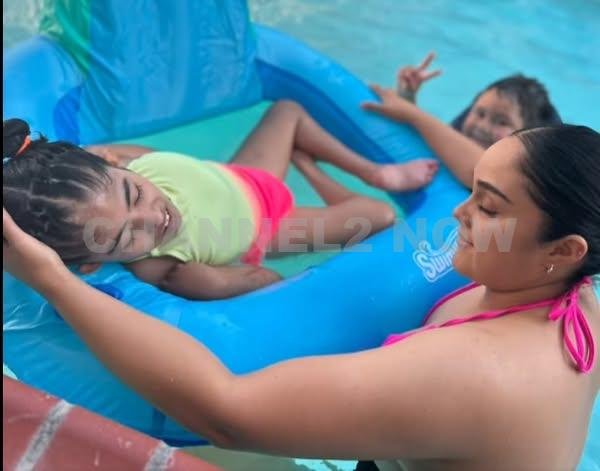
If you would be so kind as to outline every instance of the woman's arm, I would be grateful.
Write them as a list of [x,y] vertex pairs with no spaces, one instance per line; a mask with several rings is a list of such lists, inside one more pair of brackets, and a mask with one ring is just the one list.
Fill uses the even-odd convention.
[[372,86],[373,91],[381,98],[381,103],[372,102],[364,103],[363,108],[383,115],[391,119],[409,124],[415,127],[435,153],[444,162],[460,182],[472,189],[474,169],[485,149],[470,139],[438,119],[420,109],[415,105],[396,95],[393,90],[383,89],[378,86]]
[[294,456],[372,459],[446,457],[464,457],[475,451],[480,444],[481,420],[493,427],[488,411],[494,411],[491,379],[495,369],[488,366],[498,354],[477,329],[464,334],[461,328],[425,332],[397,345],[354,354],[306,358],[284,362],[254,373],[240,376],[233,376],[211,352],[189,335],[140,312],[87,285],[67,270],[52,250],[22,232],[4,213],[4,268],[42,293],[103,363],[122,380],[173,419],[220,446]]
[[449,332],[429,332],[402,345],[347,355],[308,358],[284,362],[258,372],[237,377],[232,375],[211,352],[188,335],[139,312],[100,292],[71,276],[42,293],[105,365],[127,384],[185,427],[207,438],[218,446],[292,456],[376,459],[444,457],[464,457],[474,450],[479,422],[478,400],[486,397],[485,376],[476,374],[481,357],[456,347],[461,340]]
[[281,280],[279,274],[265,268],[247,265],[235,266],[213,266],[194,262],[182,263],[170,257],[158,257],[145,259],[128,264],[128,268],[138,277],[144,281],[153,284],[170,293],[193,300],[212,300],[229,298],[253,291]]

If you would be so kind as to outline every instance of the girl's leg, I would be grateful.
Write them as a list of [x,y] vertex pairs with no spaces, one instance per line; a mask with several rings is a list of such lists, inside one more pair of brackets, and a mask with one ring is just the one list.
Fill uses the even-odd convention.
[[393,224],[395,219],[394,210],[384,202],[361,196],[355,196],[337,204],[321,208],[300,207],[294,209],[290,215],[282,220],[277,233],[271,242],[267,256],[274,257],[301,252],[338,249],[353,245]]
[[359,195],[349,190],[335,181],[317,167],[316,163],[309,155],[302,151],[296,150],[292,156],[292,160],[296,167],[304,176],[312,187],[316,190],[319,195],[327,205],[333,205]]
[[328,249],[332,245],[340,248],[360,242],[368,236],[394,224],[395,212],[387,203],[351,192],[333,180],[318,168],[312,159],[306,154],[300,151],[295,151],[292,160],[327,204],[326,208],[297,208],[281,222],[278,232],[272,242],[268,256],[277,256],[296,251],[310,251]]
[[258,167],[269,171],[279,178],[284,178],[294,150],[300,150],[311,156],[330,163],[357,176],[367,183],[377,187],[391,191],[407,191],[416,189],[430,182],[437,169],[437,161],[430,159],[417,160],[406,164],[378,165],[355,153],[324,130],[306,113],[302,107],[291,101],[280,101],[273,105],[261,122],[231,160],[237,164]]
[[289,112],[291,102],[280,101],[271,106],[258,124],[231,159],[231,163],[258,168],[265,170],[282,180],[285,178],[293,154],[297,121]]

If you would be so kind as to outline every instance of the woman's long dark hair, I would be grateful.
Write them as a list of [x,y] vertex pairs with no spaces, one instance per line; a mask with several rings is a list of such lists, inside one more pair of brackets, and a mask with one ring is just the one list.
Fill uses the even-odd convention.
[[548,242],[570,235],[579,235],[587,241],[588,252],[580,269],[574,276],[574,281],[600,273],[600,134],[586,126],[562,125],[519,131],[514,134],[524,146],[526,154],[520,166],[529,183],[528,192],[535,203],[546,215],[546,224],[539,235],[541,242]]

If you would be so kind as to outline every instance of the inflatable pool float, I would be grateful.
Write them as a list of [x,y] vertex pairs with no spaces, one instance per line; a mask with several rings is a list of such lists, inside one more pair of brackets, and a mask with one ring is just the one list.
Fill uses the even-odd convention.
[[[4,53],[4,118],[19,117],[51,139],[65,139],[84,144],[130,139],[227,114],[226,127],[246,126],[244,110],[265,101],[292,99],[303,105],[319,123],[355,150],[378,162],[402,162],[432,153],[409,127],[394,124],[360,110],[359,103],[375,97],[362,82],[326,57],[277,31],[250,23],[245,2],[239,0],[171,2],[116,0],[82,3],[81,12],[69,11],[67,0],[59,0],[42,20],[39,35]],[[209,347],[233,372],[244,373],[293,357],[355,351],[378,346],[388,334],[418,327],[432,302],[466,281],[452,271],[451,260],[456,240],[456,226],[451,217],[453,208],[467,193],[444,168],[426,191],[392,197],[407,213],[406,219],[357,246],[282,282],[253,293],[225,301],[193,302],[178,298],[139,281],[119,265],[109,265],[85,280],[107,293],[195,337]],[[156,410],[104,368],[43,297],[4,273],[4,362],[21,381],[172,444],[189,445],[202,440]]]

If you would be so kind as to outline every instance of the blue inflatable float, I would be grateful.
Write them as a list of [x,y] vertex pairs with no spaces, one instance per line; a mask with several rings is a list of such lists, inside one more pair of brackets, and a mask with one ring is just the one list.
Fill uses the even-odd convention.
[[[246,3],[240,0],[174,2],[118,0],[83,2],[78,13],[68,9],[68,0],[60,0],[44,16],[39,35],[7,52],[4,57],[4,118],[20,117],[52,139],[65,139],[84,144],[128,139],[241,109],[266,100],[291,99],[300,103],[328,130],[357,151],[378,162],[401,162],[432,153],[412,130],[361,111],[359,103],[374,97],[363,83],[329,59],[281,33],[250,23]],[[226,301],[192,302],[172,296],[139,281],[119,265],[110,265],[86,279],[99,289],[191,335],[208,346],[233,372],[244,373],[293,357],[355,351],[378,346],[388,334],[418,327],[432,302],[466,281],[452,271],[451,260],[457,229],[450,216],[453,208],[467,193],[444,168],[432,185],[422,192],[394,198],[408,213],[406,220],[318,266],[266,289]],[[202,440],[160,413],[106,370],[42,297],[4,273],[4,363],[23,381],[173,444],[190,445]]]

